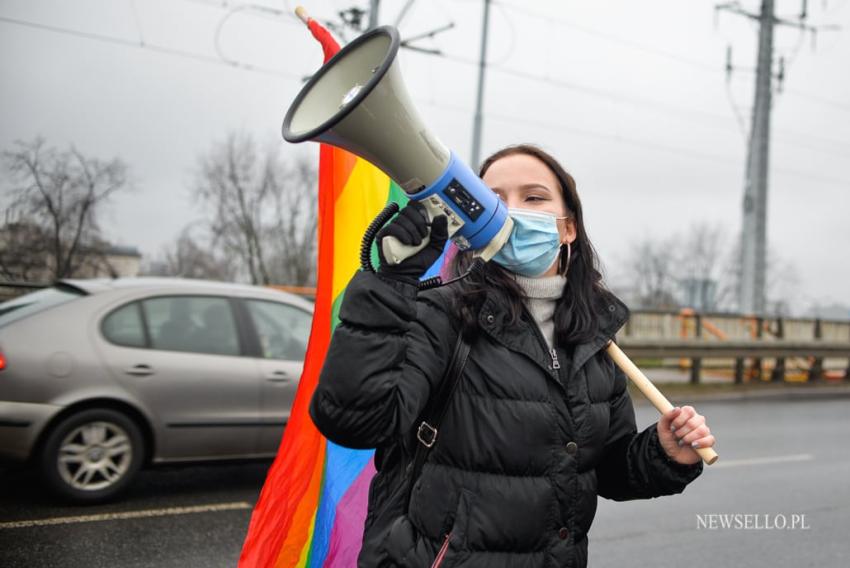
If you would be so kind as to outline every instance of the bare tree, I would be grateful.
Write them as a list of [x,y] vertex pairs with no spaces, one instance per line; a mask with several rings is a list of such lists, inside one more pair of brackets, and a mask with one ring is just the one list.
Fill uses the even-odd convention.
[[173,244],[163,248],[161,255],[148,262],[142,271],[144,275],[153,276],[167,276],[187,278],[209,279],[223,281],[231,281],[235,279],[237,270],[236,264],[233,259],[223,255],[217,256],[192,235],[188,226]]
[[307,284],[313,280],[316,230],[315,170],[304,160],[296,160],[294,166],[286,165],[272,147],[261,153],[248,135],[232,133],[221,143],[215,145],[210,153],[201,159],[195,191],[198,198],[212,213],[210,224],[213,247],[239,260],[252,284],[284,283],[296,285]]
[[679,265],[678,272],[680,277],[698,279],[717,279],[719,273],[723,256],[724,235],[725,231],[721,225],[704,222],[700,222],[691,226],[683,238],[675,240],[680,244],[678,261]]
[[48,270],[48,239],[39,226],[24,221],[6,222],[0,230],[0,277],[7,281],[38,281],[45,278]]
[[[734,238],[732,248],[725,254],[726,232],[723,225],[702,222],[694,224],[686,233],[666,238],[643,237],[632,244],[628,259],[624,264],[625,279],[634,291],[639,308],[666,309],[680,307],[683,291],[689,290],[692,294],[685,294],[685,303],[696,298],[696,291],[707,291],[698,306],[702,309],[718,309],[733,312],[738,310],[741,273],[740,237]],[[799,287],[799,275],[792,264],[780,258],[773,250],[769,250],[767,272],[767,313],[778,315],[787,314]]]
[[685,294],[686,302],[695,302],[690,306],[704,309],[715,309],[719,306],[722,262],[724,256],[725,230],[722,225],[705,222],[698,222],[690,226],[685,235],[675,237],[677,259],[674,272]]
[[318,224],[316,188],[317,184],[317,173],[312,163],[302,157],[297,157],[287,171],[287,183],[279,185],[281,189],[276,195],[276,218],[274,224],[267,234],[271,251],[271,272],[276,282],[297,285],[315,284],[316,271],[316,245]]
[[[767,260],[766,305],[767,315],[789,315],[791,302],[799,291],[800,277],[796,266],[791,262],[779,256],[774,249],[769,247]],[[726,258],[720,277],[720,285],[718,295],[719,305],[729,311],[737,311],[740,305],[739,300],[742,270],[741,266],[742,262],[740,237],[739,235]]]
[[[106,244],[101,237],[98,215],[107,201],[114,193],[129,187],[127,166],[117,158],[107,162],[85,156],[72,146],[69,150],[61,151],[46,146],[44,139],[38,138],[31,142],[17,142],[14,150],[3,152],[3,158],[14,184],[10,192],[11,203],[6,212],[5,232],[16,236],[3,239],[4,253],[0,254],[4,275],[20,271],[15,264],[23,264],[27,268],[24,272],[29,274],[33,265],[46,265],[47,277],[53,279],[71,276],[82,266],[96,257],[102,257]],[[23,232],[14,229],[26,227]]]
[[717,302],[720,308],[732,312],[738,311],[740,304],[740,289],[742,274],[741,243],[740,233],[738,233],[731,248],[725,257],[719,279],[719,283],[717,297]]
[[791,306],[800,305],[803,301],[799,298],[800,276],[797,268],[790,260],[780,257],[775,250],[768,248],[766,293],[766,310],[769,315],[782,316],[787,316],[791,314]]
[[637,295],[638,300],[642,307],[656,309],[667,309],[676,307],[675,293],[677,280],[676,269],[676,262],[677,256],[673,240],[669,239],[664,240],[646,237],[633,243],[630,249],[629,259],[625,267],[630,281]]

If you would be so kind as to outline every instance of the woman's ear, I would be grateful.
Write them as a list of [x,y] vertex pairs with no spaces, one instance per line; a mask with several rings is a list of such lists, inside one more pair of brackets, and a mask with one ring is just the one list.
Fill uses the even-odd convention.
[[572,244],[575,240],[577,236],[577,232],[575,223],[572,218],[569,218],[564,221],[563,227],[560,229],[561,235],[561,244]]

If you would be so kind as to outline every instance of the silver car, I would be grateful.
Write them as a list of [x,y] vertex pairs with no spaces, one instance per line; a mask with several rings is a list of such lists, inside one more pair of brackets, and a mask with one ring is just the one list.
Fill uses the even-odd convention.
[[67,499],[92,502],[108,499],[126,488],[142,465],[174,462],[274,456],[299,382],[312,318],[312,303],[296,296],[272,289],[192,280],[139,278],[106,280],[62,280],[54,286],[0,304],[0,460],[36,463],[48,486]]

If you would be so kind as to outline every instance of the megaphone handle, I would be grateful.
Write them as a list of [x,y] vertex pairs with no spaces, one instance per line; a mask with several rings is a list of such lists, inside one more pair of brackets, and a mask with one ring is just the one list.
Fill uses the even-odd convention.
[[[395,265],[399,264],[406,259],[411,257],[425,248],[430,243],[430,227],[428,233],[418,245],[406,245],[402,243],[395,237],[389,236],[382,239],[381,244],[383,256],[387,263],[391,265]],[[429,200],[424,200],[420,202],[424,207],[429,225],[436,215],[442,213],[442,211],[434,211]]]
[[393,265],[399,264],[406,259],[411,257],[425,248],[431,239],[427,235],[420,244],[415,246],[405,245],[400,242],[397,238],[390,236],[382,238],[382,250],[384,258],[388,264]]

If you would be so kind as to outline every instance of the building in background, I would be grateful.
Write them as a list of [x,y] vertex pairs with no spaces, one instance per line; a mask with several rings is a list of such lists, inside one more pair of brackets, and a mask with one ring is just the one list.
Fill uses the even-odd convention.
[[[32,286],[46,286],[55,281],[57,272],[55,256],[40,234],[37,227],[24,223],[11,223],[0,228],[0,300],[4,300],[25,292],[31,288],[14,286],[13,284],[26,284]],[[73,259],[73,265],[65,278],[103,278],[134,277],[139,274],[141,255],[136,247],[112,245],[104,240],[79,246]]]

